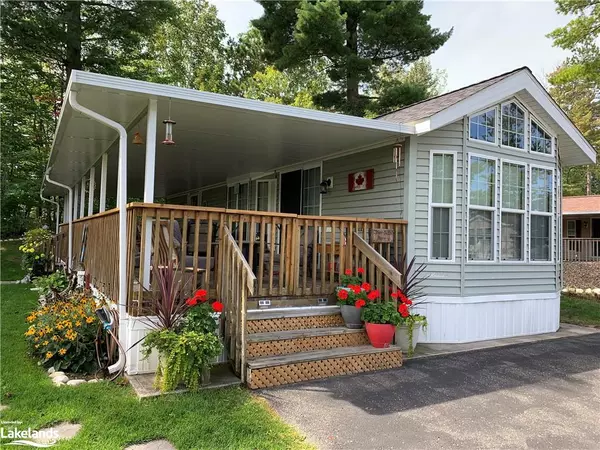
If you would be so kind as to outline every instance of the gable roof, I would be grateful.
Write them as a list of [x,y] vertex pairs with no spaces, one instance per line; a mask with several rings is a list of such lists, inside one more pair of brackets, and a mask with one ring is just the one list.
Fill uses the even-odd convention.
[[432,115],[443,110],[496,83],[521,70],[530,70],[526,67],[522,67],[502,74],[465,87],[418,102],[392,112],[377,117],[378,120],[407,123],[414,122]]
[[600,195],[591,195],[589,196],[583,196],[563,197],[562,204],[562,214],[600,214]]

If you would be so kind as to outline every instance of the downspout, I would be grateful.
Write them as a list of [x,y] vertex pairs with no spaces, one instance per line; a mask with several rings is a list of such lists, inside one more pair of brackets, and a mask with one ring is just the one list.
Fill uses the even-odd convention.
[[72,257],[73,227],[73,189],[67,185],[51,180],[48,173],[50,168],[46,174],[46,180],[50,183],[63,188],[68,191],[69,199],[69,208],[68,221],[69,219],[68,228],[68,247],[67,270],[71,271]]
[[43,185],[40,191],[40,197],[42,200],[53,204],[56,205],[57,210],[56,213],[56,217],[55,234],[58,234],[59,228],[60,216],[59,218],[60,212],[60,207],[59,203],[51,199],[43,197]]
[[[127,197],[127,132],[123,126],[117,122],[107,118],[81,105],[77,101],[77,93],[72,91],[69,95],[69,102],[72,108],[86,116],[103,124],[113,129],[119,133],[119,164],[118,173],[119,186],[117,204],[119,211],[119,287],[118,307],[120,322],[126,317],[127,282],[127,215],[126,207]],[[114,371],[121,369],[125,363],[125,355],[122,346],[119,346],[119,359],[116,364],[108,369]]]

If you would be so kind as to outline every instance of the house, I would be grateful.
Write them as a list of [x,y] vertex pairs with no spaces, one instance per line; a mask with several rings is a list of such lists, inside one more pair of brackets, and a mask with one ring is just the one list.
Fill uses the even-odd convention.
[[563,197],[562,204],[562,212],[563,216],[562,223],[563,259],[564,285],[571,288],[588,289],[593,289],[600,286],[600,195],[592,195],[588,196],[581,196]]
[[[64,220],[57,234],[57,257],[71,268],[85,270],[93,286],[119,305],[120,338],[127,348],[143,336],[146,328],[137,317],[145,312],[146,289],[152,289],[152,267],[171,257],[195,286],[202,286],[226,302],[224,323],[229,359],[252,388],[303,379],[400,365],[400,356],[395,347],[378,352],[360,346],[365,336],[345,333],[327,335],[327,330],[340,325],[337,307],[328,305],[337,283],[337,275],[343,268],[366,268],[366,279],[389,297],[389,290],[401,283],[395,266],[403,252],[427,265],[426,302],[420,305],[430,324],[421,338],[424,342],[455,343],[556,331],[559,326],[559,292],[561,288],[561,169],[595,162],[595,151],[526,67],[521,68],[371,120],[90,73],[74,71],[69,82],[48,165],[44,194],[64,197]],[[141,360],[135,348],[128,352],[127,369],[130,374],[153,371],[157,362]],[[293,330],[326,327],[318,333]],[[111,198],[116,198],[116,208],[106,209]]]

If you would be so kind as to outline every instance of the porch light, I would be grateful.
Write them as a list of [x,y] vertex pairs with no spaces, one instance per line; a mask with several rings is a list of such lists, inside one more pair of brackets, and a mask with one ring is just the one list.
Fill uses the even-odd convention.
[[133,145],[143,145],[144,143],[144,142],[140,133],[138,132],[137,131],[134,135],[132,142]]
[[329,178],[325,180],[323,180],[320,184],[320,194],[327,194],[328,190],[328,189],[331,185],[331,179]]

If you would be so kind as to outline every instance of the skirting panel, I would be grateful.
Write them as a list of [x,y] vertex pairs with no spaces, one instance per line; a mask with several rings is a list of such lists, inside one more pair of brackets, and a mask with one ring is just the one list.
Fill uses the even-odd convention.
[[544,294],[502,295],[467,297],[431,297],[423,299],[423,303],[417,306],[418,311],[426,316],[429,324],[426,332],[421,331],[419,342],[434,343],[460,343],[553,332],[558,331],[560,319],[560,293],[542,293]]
[[291,364],[248,370],[248,386],[252,389],[264,388],[303,381],[364,372],[394,368],[402,366],[402,352],[400,350],[381,353],[365,354]]
[[256,319],[247,321],[247,333],[253,333],[287,331],[303,329],[322,328],[345,326],[341,314],[332,314],[330,315],[321,315],[309,316],[289,317],[269,319]]
[[247,345],[247,354],[248,358],[280,355],[317,350],[323,350],[342,347],[349,347],[370,344],[365,331],[358,333],[341,334],[321,336],[314,336],[291,339],[256,342],[249,342]]

